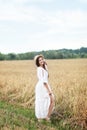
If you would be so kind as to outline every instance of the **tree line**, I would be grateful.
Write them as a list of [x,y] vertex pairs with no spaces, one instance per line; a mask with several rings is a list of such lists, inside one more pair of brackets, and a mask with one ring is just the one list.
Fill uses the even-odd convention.
[[65,59],[80,58],[87,58],[87,48],[86,47],[82,47],[79,49],[63,49],[55,50],[51,50],[43,51],[45,50],[37,52],[36,51],[32,52],[21,53],[17,54],[13,53],[4,54],[0,53],[0,60],[30,60],[34,59],[34,56],[38,54],[40,54],[45,55],[43,56],[47,59]]

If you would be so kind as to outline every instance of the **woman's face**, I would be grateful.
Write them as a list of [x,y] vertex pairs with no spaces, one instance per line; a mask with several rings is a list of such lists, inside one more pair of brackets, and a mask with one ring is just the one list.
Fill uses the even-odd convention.
[[44,61],[43,57],[40,57],[39,60],[39,65],[42,66],[44,65]]

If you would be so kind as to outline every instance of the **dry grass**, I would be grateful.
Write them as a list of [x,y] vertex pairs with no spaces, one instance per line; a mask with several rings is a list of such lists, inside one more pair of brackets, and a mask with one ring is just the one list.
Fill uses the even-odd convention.
[[33,65],[32,61],[3,61],[5,62],[0,62],[0,88],[1,98],[4,98],[4,100],[9,100],[11,102],[17,103],[23,105],[23,106],[27,106],[27,105],[29,106],[33,104],[34,96],[34,88],[36,81],[35,74],[36,74],[35,70],[35,66]]
[[[49,75],[50,75],[49,79],[50,85],[51,85],[55,96],[56,106],[60,109],[66,110],[70,112],[73,116],[73,117],[81,119],[87,119],[87,59],[74,59],[70,60],[47,60],[49,71]],[[25,107],[34,107],[34,92],[35,86],[37,82],[36,70],[36,66],[34,65],[34,61],[30,60],[31,61],[1,61],[0,64],[0,98],[16,104],[21,105]]]

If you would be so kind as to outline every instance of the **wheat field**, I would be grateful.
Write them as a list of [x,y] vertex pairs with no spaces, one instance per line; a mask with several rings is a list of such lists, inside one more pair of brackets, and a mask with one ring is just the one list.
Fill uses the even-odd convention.
[[[47,60],[48,67],[49,71],[49,82],[55,96],[55,107],[56,107],[60,110],[58,111],[65,110],[69,112],[70,112],[73,117],[81,119],[87,119],[87,59],[69,59],[65,60]],[[35,65],[33,60],[25,60],[23,61],[0,61],[0,100],[4,100],[9,102],[10,103],[16,104],[21,106],[29,108],[32,107],[34,108],[34,102],[35,98],[34,94],[35,86],[37,82],[36,66]]]

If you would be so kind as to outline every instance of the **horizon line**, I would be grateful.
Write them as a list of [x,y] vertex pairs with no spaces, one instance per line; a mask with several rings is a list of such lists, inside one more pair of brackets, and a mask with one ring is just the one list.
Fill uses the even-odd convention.
[[20,52],[10,52],[6,53],[0,52],[2,54],[10,54],[11,53],[16,54],[27,53],[31,52],[29,53],[34,52],[38,52],[36,53],[44,51],[50,51],[55,50],[53,51],[58,50],[64,50],[62,49],[71,50],[75,50],[83,48],[87,48],[87,47],[83,47],[83,46],[79,48],[74,48],[76,49],[72,48],[74,49],[70,48],[66,48],[54,49],[42,50],[35,51],[31,50],[33,51]]

